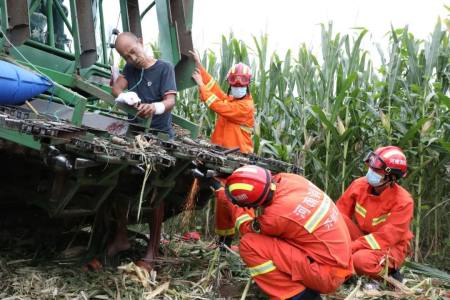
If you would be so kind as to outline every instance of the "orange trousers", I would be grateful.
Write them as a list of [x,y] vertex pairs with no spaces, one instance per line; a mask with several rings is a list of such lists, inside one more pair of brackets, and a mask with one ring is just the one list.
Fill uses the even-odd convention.
[[347,276],[351,274],[351,271],[317,263],[313,261],[300,249],[291,245],[285,241],[274,237],[253,233],[248,233],[241,238],[239,248],[241,257],[249,269],[251,275],[260,288],[273,299],[285,299],[294,296],[303,291],[306,287],[322,293],[330,293],[336,290],[345,280]]
[[[391,270],[400,268],[404,261],[407,254],[408,244],[401,243],[387,250],[357,249],[352,255],[355,272],[359,275],[367,275],[377,279],[384,271],[386,261],[389,262],[388,268]],[[353,221],[345,215],[343,215],[349,231],[352,241],[353,241],[365,235]]]

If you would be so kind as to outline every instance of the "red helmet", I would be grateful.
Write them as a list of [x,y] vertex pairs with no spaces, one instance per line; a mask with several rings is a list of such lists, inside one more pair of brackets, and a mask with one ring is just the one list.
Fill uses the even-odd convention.
[[242,207],[254,207],[266,205],[270,203],[275,186],[272,182],[272,177],[270,171],[258,166],[251,165],[247,165],[235,170],[227,179],[225,187],[225,192],[228,198],[235,204]]
[[387,146],[385,147],[381,147],[377,149],[373,152],[369,152],[364,161],[369,167],[376,171],[381,171],[388,175],[392,174],[398,178],[405,177],[407,172],[407,162],[406,157],[403,152],[399,147],[393,146]]
[[240,62],[240,63],[233,65],[229,71],[227,75],[227,80],[230,85],[230,86],[243,87],[248,86],[250,82],[252,76],[250,67],[245,64]]

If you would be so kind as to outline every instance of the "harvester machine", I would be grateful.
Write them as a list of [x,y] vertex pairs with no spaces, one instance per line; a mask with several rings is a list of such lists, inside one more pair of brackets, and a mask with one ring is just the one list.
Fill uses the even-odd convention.
[[[191,31],[194,0],[156,0],[141,8],[142,0],[0,0],[0,80],[10,83],[6,93],[3,85],[0,89],[0,227],[5,227],[20,219],[27,210],[37,211],[29,220],[39,215],[51,220],[80,220],[91,225],[99,219],[100,211],[108,210],[117,201],[129,201],[130,220],[135,220],[138,211],[147,216],[164,202],[165,219],[179,213],[194,180],[193,167],[229,175],[237,167],[247,164],[261,165],[275,172],[288,172],[301,173],[301,168],[281,161],[222,149],[198,138],[199,126],[181,117],[173,115],[176,137],[172,140],[152,129],[148,119],[140,118],[130,121],[129,116],[136,116],[134,107],[116,104],[110,88],[112,51],[111,47],[113,31],[129,31],[141,38],[144,30],[142,21],[151,15],[157,17],[160,56],[174,65],[178,90],[190,88],[194,83],[190,77],[195,64],[189,57],[189,50],[193,50]],[[33,81],[28,80],[31,74],[46,85],[45,91],[18,102],[16,98],[34,92]],[[208,186],[200,186],[197,208],[202,206],[212,195]],[[23,70],[25,75],[15,71],[5,72],[11,66],[16,70]]]

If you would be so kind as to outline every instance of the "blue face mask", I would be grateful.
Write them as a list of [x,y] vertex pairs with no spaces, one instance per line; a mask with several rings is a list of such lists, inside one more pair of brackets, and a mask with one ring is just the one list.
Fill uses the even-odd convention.
[[233,87],[232,85],[230,93],[234,98],[238,98],[239,99],[244,97],[247,93],[247,87]]
[[380,186],[383,182],[384,176],[381,175],[375,172],[370,168],[369,169],[366,175],[367,180],[370,185],[374,187]]

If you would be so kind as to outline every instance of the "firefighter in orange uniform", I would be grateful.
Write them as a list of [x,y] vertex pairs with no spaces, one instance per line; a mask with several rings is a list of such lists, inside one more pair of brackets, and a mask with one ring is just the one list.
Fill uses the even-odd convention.
[[400,148],[394,146],[380,147],[375,151],[368,154],[365,161],[369,168],[366,176],[356,179],[349,187],[337,202],[337,206],[346,220],[352,240],[352,253],[355,271],[359,274],[364,274],[375,278],[380,276],[384,271],[386,263],[390,273],[396,280],[402,281],[402,276],[398,271],[410,249],[410,242],[413,236],[410,230],[410,225],[413,218],[413,200],[410,194],[396,182],[406,176],[407,168],[406,157]]
[[200,100],[204,103],[217,114],[217,118],[215,128],[211,138],[211,143],[230,149],[239,147],[242,153],[253,153],[253,145],[252,136],[254,125],[254,103],[249,91],[249,86],[251,78],[251,68],[243,63],[239,63],[233,66],[228,73],[227,80],[230,86],[228,94],[224,94],[219,85],[203,67],[196,53],[192,52],[197,67],[192,76],[199,88]]
[[[248,165],[235,170],[228,178],[225,187],[225,194],[230,201],[229,208],[236,218],[236,228],[241,234],[239,250],[242,258],[249,270],[250,274],[261,289],[273,299],[321,299],[319,293],[332,293],[352,274],[351,241],[344,219],[331,199],[311,182],[299,175],[283,173],[272,176],[269,171],[261,167]],[[254,217],[246,213],[242,207],[261,208],[261,216]]]
[[[193,78],[197,83],[199,90],[200,100],[204,103],[217,114],[217,118],[215,128],[211,138],[212,143],[229,149],[238,148],[243,153],[253,153],[253,148],[252,136],[254,125],[254,103],[249,91],[249,86],[251,78],[251,71],[250,67],[242,63],[235,64],[229,71],[227,76],[227,80],[230,86],[227,94],[224,93],[217,82],[203,67],[197,54],[191,51],[191,53],[196,64],[196,69],[193,74]],[[235,219],[227,208],[227,200],[224,193],[218,193],[216,199],[217,199],[215,208],[216,232],[219,236],[221,241],[231,246],[231,241],[235,233],[234,228]],[[253,215],[252,209],[247,212]]]

